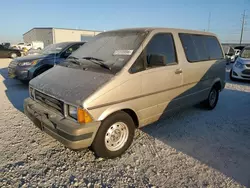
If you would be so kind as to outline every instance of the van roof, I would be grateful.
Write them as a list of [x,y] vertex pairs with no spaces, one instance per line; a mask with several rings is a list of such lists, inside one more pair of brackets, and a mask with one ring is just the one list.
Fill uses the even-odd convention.
[[217,36],[213,33],[203,31],[193,30],[185,29],[169,28],[152,27],[143,27],[141,28],[127,28],[114,30],[106,31],[107,32],[111,32],[128,31],[138,31],[145,32],[150,31],[148,32],[155,31],[162,32],[162,31],[166,32],[170,32],[175,33],[173,32],[180,33],[188,33],[197,34],[208,35]]

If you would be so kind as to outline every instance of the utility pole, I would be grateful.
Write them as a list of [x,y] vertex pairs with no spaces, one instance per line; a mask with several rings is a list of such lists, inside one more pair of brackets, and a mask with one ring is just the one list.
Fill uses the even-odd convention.
[[245,16],[245,10],[244,10],[242,22],[241,32],[240,39],[240,45],[241,45],[244,31],[245,22],[245,18],[246,14]]
[[210,29],[210,24],[211,16],[211,12],[209,12],[208,22],[208,26],[207,31],[211,30]]

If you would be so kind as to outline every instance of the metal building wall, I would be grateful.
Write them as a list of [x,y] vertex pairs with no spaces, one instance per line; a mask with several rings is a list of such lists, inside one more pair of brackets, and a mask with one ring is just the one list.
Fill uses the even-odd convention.
[[100,33],[101,32],[93,31],[88,31],[78,30],[62,29],[56,29],[55,27],[54,32],[54,42],[56,43],[60,42],[73,41],[82,41],[80,40],[84,37],[81,36],[94,36]]
[[42,29],[38,28],[40,29],[33,29],[24,34],[23,37],[24,42],[28,43],[34,41],[41,41],[45,44],[43,45],[46,46],[50,44],[53,44],[53,29],[51,28],[40,28]]

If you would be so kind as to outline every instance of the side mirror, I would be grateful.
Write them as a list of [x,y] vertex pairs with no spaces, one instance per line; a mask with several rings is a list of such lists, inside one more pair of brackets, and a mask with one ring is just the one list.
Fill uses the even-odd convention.
[[166,60],[165,56],[157,54],[151,54],[147,56],[147,62],[149,67],[153,67],[164,66],[166,65]]

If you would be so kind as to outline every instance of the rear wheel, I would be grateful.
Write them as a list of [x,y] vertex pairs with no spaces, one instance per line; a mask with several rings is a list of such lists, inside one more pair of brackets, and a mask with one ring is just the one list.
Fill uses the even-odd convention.
[[211,110],[215,108],[217,104],[219,97],[219,90],[218,88],[214,86],[210,91],[208,98],[202,103],[205,108],[209,110]]
[[124,112],[120,111],[110,116],[103,121],[96,135],[91,147],[92,149],[98,157],[109,158],[114,158],[119,156],[125,152],[129,147],[131,144],[133,140],[134,135],[135,127],[133,120],[130,116],[130,115]]
[[17,55],[16,53],[12,53],[11,52],[10,57],[14,59],[15,57],[16,59]]

